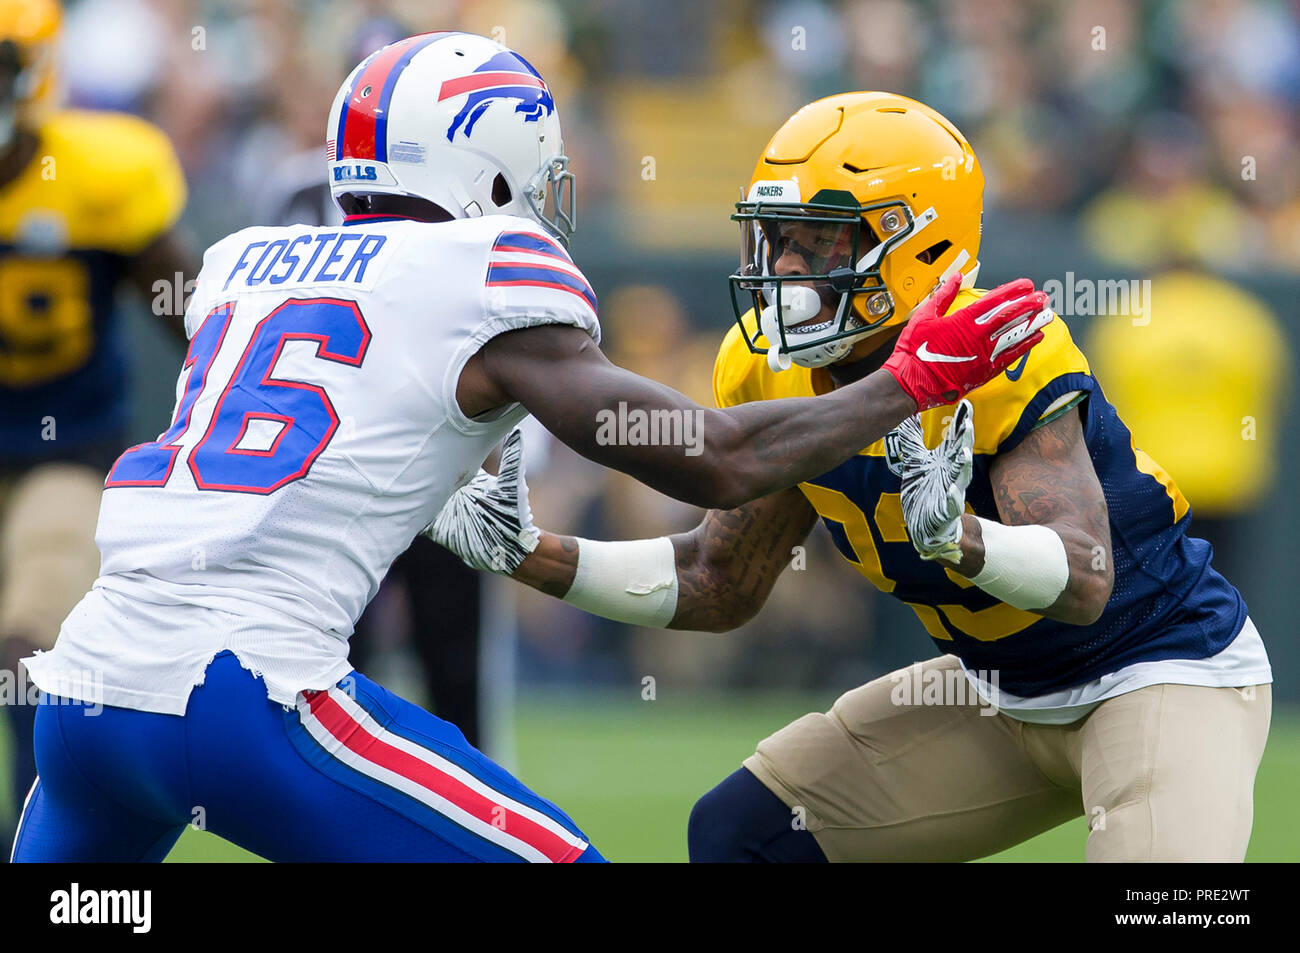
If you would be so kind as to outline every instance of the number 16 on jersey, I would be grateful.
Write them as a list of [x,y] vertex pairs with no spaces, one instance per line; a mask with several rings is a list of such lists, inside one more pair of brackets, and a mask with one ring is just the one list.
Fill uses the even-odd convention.
[[[193,338],[182,369],[185,385],[172,425],[154,441],[130,448],[117,459],[106,480],[106,487],[162,487],[169,479],[183,449],[179,440],[190,428],[193,408],[205,391],[221,386],[205,433],[187,454],[187,463],[198,490],[268,494],[306,475],[337,430],[340,421],[328,394],[318,385],[272,376],[285,345],[291,341],[315,341],[315,358],[360,367],[372,335],[355,302],[337,298],[298,298],[286,300],[258,323],[228,380],[210,379],[210,371],[229,331],[236,304],[228,301],[209,312]],[[251,424],[265,420],[275,435],[265,449],[241,448]]]

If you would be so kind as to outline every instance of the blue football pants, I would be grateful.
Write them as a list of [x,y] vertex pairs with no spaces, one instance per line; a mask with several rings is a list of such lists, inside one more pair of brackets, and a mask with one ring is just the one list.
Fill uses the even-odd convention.
[[603,861],[571,819],[468,744],[458,729],[355,672],[327,691],[300,693],[294,708],[269,701],[263,682],[244,669],[231,652],[216,656],[181,716],[82,704],[49,695],[37,709],[34,737],[39,777],[24,806],[13,853],[14,861],[161,862],[188,824],[205,829],[272,861]]

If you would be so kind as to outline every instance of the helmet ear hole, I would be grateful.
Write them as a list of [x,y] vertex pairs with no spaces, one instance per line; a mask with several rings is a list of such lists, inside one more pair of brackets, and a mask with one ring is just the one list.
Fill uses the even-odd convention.
[[927,265],[931,265],[945,252],[951,247],[951,241],[944,239],[927,248],[916,255],[916,258]]
[[509,203],[512,198],[512,191],[507,181],[502,173],[498,173],[494,179],[491,195],[492,200],[496,206],[501,207]]

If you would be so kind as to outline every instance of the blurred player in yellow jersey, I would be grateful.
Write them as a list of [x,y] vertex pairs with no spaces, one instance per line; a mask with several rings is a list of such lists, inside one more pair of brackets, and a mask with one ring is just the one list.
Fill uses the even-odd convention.
[[[61,622],[97,575],[99,560],[93,537],[104,474],[126,444],[128,347],[114,301],[123,282],[133,284],[150,300],[158,296],[154,281],[194,275],[198,268],[170,233],[186,200],[183,176],[170,143],[158,129],[132,116],[57,108],[56,48],[62,16],[55,0],[0,0],[0,666],[10,687],[3,702],[13,733],[13,783],[18,804],[35,777],[30,744],[33,710],[17,666],[18,658],[52,646]],[[182,336],[179,312],[167,322]]]
[[[1189,535],[1190,507],[1170,475],[1134,443],[1063,322],[1052,321],[1038,347],[955,406],[938,401],[853,458],[813,479],[733,510],[711,511],[694,531],[656,540],[598,542],[546,534],[512,577],[601,615],[643,625],[724,632],[752,617],[819,518],[844,557],[874,586],[911,606],[939,655],[845,693],[826,713],[809,714],[764,740],[743,766],[701,798],[691,815],[688,837],[692,860],[966,860],[992,854],[1075,817],[1089,818],[1089,860],[1242,860],[1250,836],[1253,783],[1269,727],[1271,669],[1239,592],[1210,565],[1210,547]],[[983,178],[973,150],[955,126],[923,104],[892,94],[863,92],[830,97],[800,109],[770,140],[735,217],[743,226],[742,268],[731,280],[737,323],[721,345],[712,377],[720,406],[824,393],[843,387],[882,366],[908,319],[932,307],[951,317],[985,294],[973,288],[980,242]],[[505,511],[529,523],[523,480],[481,477],[453,497],[458,520],[482,531]],[[961,367],[974,351],[917,348],[918,366]],[[460,551],[475,534],[444,525],[443,541]]]
[[1249,516],[1262,508],[1275,483],[1283,409],[1292,375],[1290,351],[1282,326],[1265,301],[1222,277],[1192,269],[1179,268],[1153,275],[1143,316],[1121,313],[1090,321],[1086,345],[1095,371],[1106,383],[1110,400],[1131,423],[1136,443],[1176,474],[1180,487],[1196,511],[1196,533],[1213,545],[1215,565],[1231,579],[1248,573],[1253,545]]

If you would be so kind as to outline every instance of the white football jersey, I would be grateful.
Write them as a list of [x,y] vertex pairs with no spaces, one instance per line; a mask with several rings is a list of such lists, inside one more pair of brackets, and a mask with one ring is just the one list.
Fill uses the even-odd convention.
[[599,341],[596,300],[586,280],[559,244],[533,222],[503,215],[433,224],[356,215],[339,227],[251,227],[209,248],[185,317],[190,349],[178,380],[174,424],[157,440],[125,451],[108,475],[96,535],[102,558],[100,578],[64,623],[56,648],[27,662],[33,681],[48,692],[112,705],[179,714],[214,654],[229,648],[265,679],[271,699],[290,705],[299,690],[324,689],[348,674],[346,639],[391,564],[526,411],[517,405],[471,421],[460,412],[454,394],[463,365],[485,342],[501,332],[548,323],[575,325]]

